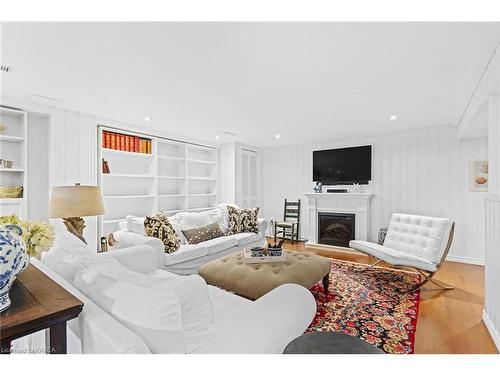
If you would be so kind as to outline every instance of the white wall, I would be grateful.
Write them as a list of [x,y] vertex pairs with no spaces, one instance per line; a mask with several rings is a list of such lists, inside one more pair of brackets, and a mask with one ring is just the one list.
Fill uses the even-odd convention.
[[[373,149],[372,189],[375,194],[372,203],[369,234],[370,240],[376,241],[379,228],[387,225],[393,212],[399,212],[449,217],[456,222],[455,240],[449,258],[476,263],[484,263],[484,194],[469,192],[467,180],[470,159],[486,159],[488,155],[487,139],[459,140],[456,129],[448,126],[420,129],[378,136],[311,144],[306,144],[262,149],[262,204],[264,216],[270,219],[281,219],[284,199],[300,199],[307,202],[303,192],[312,191],[312,150],[371,144]],[[305,210],[302,210],[302,235],[308,232]]]

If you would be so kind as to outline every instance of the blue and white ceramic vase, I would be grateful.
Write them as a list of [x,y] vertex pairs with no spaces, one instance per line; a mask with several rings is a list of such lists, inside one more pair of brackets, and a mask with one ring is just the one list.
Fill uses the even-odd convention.
[[10,306],[11,302],[9,296],[10,289],[16,277],[26,269],[29,263],[29,256],[26,250],[26,246],[22,238],[22,229],[16,225],[11,224],[0,226],[0,312],[4,311]]

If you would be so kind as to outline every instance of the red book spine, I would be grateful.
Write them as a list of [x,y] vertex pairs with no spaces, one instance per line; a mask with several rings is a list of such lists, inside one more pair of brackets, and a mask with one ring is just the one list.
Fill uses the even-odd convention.
[[105,131],[107,132],[103,132],[103,147],[105,148],[109,148],[109,132]]
[[125,136],[125,151],[130,152],[130,136],[126,135]]
[[115,149],[116,145],[116,142],[115,133],[110,133],[109,135],[110,141],[109,148],[111,149]]
[[125,136],[122,134],[120,134],[120,150],[125,151]]
[[139,152],[139,137],[136,136],[134,139],[134,150],[135,152]]
[[107,143],[106,145],[107,137],[106,133],[104,130],[102,133],[102,146],[103,148],[107,148]]

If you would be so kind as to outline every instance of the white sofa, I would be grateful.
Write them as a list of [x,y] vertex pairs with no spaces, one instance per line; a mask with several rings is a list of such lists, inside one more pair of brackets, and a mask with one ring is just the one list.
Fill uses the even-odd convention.
[[120,230],[113,233],[118,242],[117,249],[127,247],[148,244],[157,250],[158,262],[163,269],[181,275],[197,274],[199,268],[210,261],[241,250],[246,247],[263,246],[265,242],[265,234],[268,224],[266,219],[258,218],[259,233],[241,233],[217,238],[194,245],[188,244],[182,233],[182,230],[195,228],[214,223],[218,223],[223,233],[227,233],[228,227],[228,221],[227,204],[220,204],[216,209],[199,212],[180,212],[168,218],[182,242],[180,249],[170,254],[165,253],[162,241],[155,238],[147,237],[144,228],[144,217],[128,216],[125,221],[119,223]]
[[[94,254],[90,249],[67,234],[58,235],[58,240],[55,247],[42,256],[42,261],[32,258],[31,263],[83,302],[83,310],[79,317],[68,322],[68,353],[169,353],[171,351],[151,350],[146,338],[140,335],[120,319],[115,317],[116,309],[126,301],[111,298],[116,291],[118,283],[113,282],[106,288],[98,288],[95,280],[90,279],[87,287],[97,286],[89,295],[83,293],[77,277],[87,277],[85,266],[89,263],[106,268],[106,274],[125,275],[127,279],[134,278],[141,280],[142,286],[157,283],[159,279],[169,279],[167,285],[186,278],[197,278],[197,283],[205,289],[210,304],[202,307],[211,311],[210,325],[201,345],[190,353],[276,353],[281,353],[286,345],[292,340],[303,333],[314,317],[316,310],[316,303],[311,293],[301,286],[294,284],[282,285],[255,301],[251,301],[208,285],[198,275],[186,276],[179,276],[158,268],[156,252],[151,246],[143,245],[101,254]],[[13,341],[13,351],[24,353],[45,346],[45,335],[42,331]],[[150,305],[136,305],[142,314],[158,308],[158,301],[152,301]],[[182,314],[187,314],[192,304],[200,302],[192,300],[182,304]],[[101,300],[89,298],[96,293],[104,295],[106,303]],[[156,327],[148,325],[148,333],[154,331]],[[120,266],[112,265],[118,261]]]

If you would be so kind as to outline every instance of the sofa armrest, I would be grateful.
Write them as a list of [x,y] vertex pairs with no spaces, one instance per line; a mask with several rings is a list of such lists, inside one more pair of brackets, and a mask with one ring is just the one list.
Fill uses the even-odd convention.
[[152,237],[148,237],[140,234],[128,231],[117,231],[113,233],[115,238],[118,242],[117,249],[127,248],[132,246],[145,245],[151,246],[155,251],[158,268],[161,268],[164,264],[164,244],[160,239]]
[[257,219],[259,232],[265,239],[266,233],[266,232],[268,225],[268,220],[266,219],[259,218]]
[[152,272],[158,269],[156,250],[148,245],[139,245],[113,250],[98,254],[102,257],[111,257],[115,259],[129,270],[145,274]]
[[[250,304],[230,315],[217,329],[215,334],[199,349],[193,353],[229,354],[233,353],[250,354],[281,354],[289,342],[304,333],[314,318],[317,306],[313,295],[305,288],[296,284],[283,284]],[[233,334],[238,331],[238,335]]]

